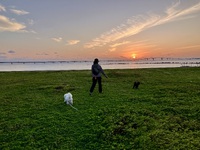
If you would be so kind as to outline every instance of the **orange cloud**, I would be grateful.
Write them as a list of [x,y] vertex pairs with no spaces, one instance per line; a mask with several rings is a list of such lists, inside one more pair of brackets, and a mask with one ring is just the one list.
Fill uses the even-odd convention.
[[112,45],[109,46],[112,47],[108,50],[112,51],[115,51],[116,49],[116,47],[130,43],[130,41],[123,41],[125,42],[116,43]]
[[67,43],[67,45],[74,45],[80,42],[79,40],[68,40]]

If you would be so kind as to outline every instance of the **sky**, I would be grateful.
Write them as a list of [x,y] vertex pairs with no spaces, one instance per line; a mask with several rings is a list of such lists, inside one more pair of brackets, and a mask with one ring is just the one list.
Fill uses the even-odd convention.
[[0,0],[0,61],[27,60],[93,60],[94,58],[105,59],[136,59],[164,57],[171,58],[200,58],[200,0]]

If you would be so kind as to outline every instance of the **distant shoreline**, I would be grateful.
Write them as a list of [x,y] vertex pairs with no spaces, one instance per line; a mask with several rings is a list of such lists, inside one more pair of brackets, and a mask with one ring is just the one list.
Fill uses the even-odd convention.
[[[135,60],[103,60],[98,63],[104,68],[102,69],[129,69],[148,68],[167,68],[188,67],[200,67],[200,58],[186,59],[174,59],[164,58],[166,59],[160,58],[147,58],[149,59]],[[15,71],[46,71],[77,70],[90,70],[93,63],[93,61],[89,61],[86,60],[82,61],[16,61],[4,62],[0,62],[0,72]]]
[[[200,62],[200,58],[173,58],[157,57],[159,58],[155,57],[156,58],[152,57],[152,58],[135,59],[112,59],[104,60],[100,60],[100,62],[142,62],[153,61],[151,62],[158,61],[182,61],[195,60]],[[12,60],[14,61],[0,61],[0,63],[73,63],[90,62],[94,62],[90,60],[23,60],[25,61],[19,60],[14,60],[16,61]]]
[[[200,60],[198,61],[190,61],[192,62],[185,61],[181,60],[183,61],[173,60],[175,61],[170,60],[166,61],[168,60],[140,60],[136,61],[132,60],[108,60],[104,61],[100,61],[103,63],[116,64],[127,64],[131,62],[131,63],[136,64],[198,64],[196,65],[200,64]],[[46,64],[53,63],[51,64],[56,63],[92,63],[92,61],[12,61],[10,62],[0,62],[0,64]],[[192,60],[191,58],[190,60]]]

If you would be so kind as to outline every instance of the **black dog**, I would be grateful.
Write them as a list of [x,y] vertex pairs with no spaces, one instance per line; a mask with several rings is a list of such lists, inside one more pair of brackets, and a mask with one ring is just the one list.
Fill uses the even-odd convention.
[[137,89],[138,89],[138,88],[140,84],[140,82],[139,81],[135,81],[133,86],[133,90],[134,88]]

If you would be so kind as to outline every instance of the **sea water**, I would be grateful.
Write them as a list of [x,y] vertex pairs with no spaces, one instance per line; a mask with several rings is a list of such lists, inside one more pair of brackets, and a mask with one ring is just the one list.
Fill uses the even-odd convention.
[[[93,63],[92,61],[42,61],[38,61],[32,62],[28,61],[26,62],[0,62],[0,70],[1,72],[14,71],[52,71],[71,70],[90,70]],[[185,67],[200,67],[200,58],[196,58],[194,59],[165,59],[167,60],[160,59],[154,60],[156,59],[138,60],[134,60],[136,61],[130,60],[103,60],[99,62],[103,69],[127,69],[148,68],[164,68]]]

